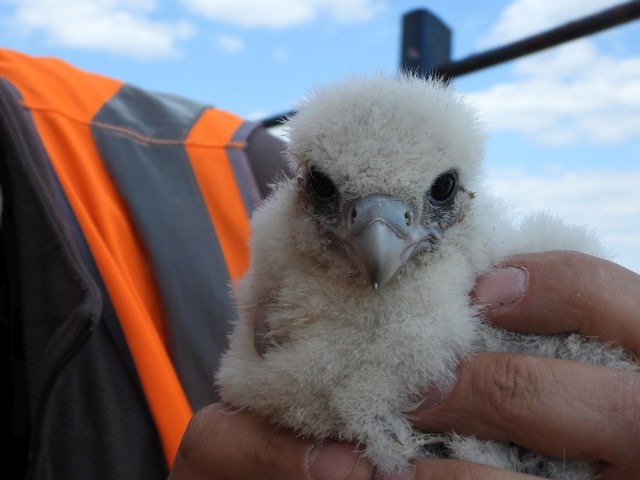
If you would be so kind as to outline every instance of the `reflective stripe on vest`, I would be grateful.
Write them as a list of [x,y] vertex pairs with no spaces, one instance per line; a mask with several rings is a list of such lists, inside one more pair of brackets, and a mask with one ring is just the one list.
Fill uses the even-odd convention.
[[178,97],[150,93],[110,79],[83,72],[55,59],[38,59],[0,49],[0,74],[16,88],[38,131],[57,176],[87,242],[122,327],[170,465],[192,411],[215,399],[212,384],[218,356],[225,349],[228,326],[234,315],[228,293],[228,282],[237,279],[247,266],[248,216],[260,198],[244,152],[245,142],[254,127],[234,116]]

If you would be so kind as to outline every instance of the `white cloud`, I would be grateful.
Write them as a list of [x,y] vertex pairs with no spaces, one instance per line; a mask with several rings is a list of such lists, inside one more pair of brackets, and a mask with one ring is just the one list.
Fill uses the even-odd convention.
[[244,41],[239,37],[231,35],[225,34],[219,34],[215,39],[216,44],[221,48],[226,51],[231,53],[235,53],[240,51],[244,49]]
[[11,0],[15,9],[9,21],[12,27],[25,34],[42,34],[48,43],[55,45],[104,51],[140,59],[147,59],[174,56],[179,52],[175,44],[180,40],[190,38],[194,33],[193,27],[187,21],[155,21],[148,18],[155,8],[156,0]]
[[543,143],[553,145],[584,142],[595,144],[615,144],[632,140],[640,140],[640,56],[618,59],[598,53],[589,41],[583,40],[558,49],[540,54],[518,62],[515,68],[516,80],[497,84],[484,91],[469,93],[468,97],[479,106],[491,130],[505,130],[521,132]]
[[338,22],[345,23],[363,21],[370,18],[381,9],[383,4],[379,1],[373,0],[275,0],[267,2],[263,0],[182,0],[182,3],[195,12],[214,20],[244,27],[259,27],[282,28],[294,26],[311,21],[322,14],[326,14]]
[[637,228],[640,223],[640,169],[624,172],[618,172],[603,170],[589,170],[543,175],[532,175],[520,169],[494,169],[489,171],[488,180],[490,190],[497,196],[509,201],[518,214],[523,215],[540,211],[546,211],[563,218],[569,223],[585,225],[595,228],[605,247],[612,250],[616,255],[615,260],[634,271],[640,272],[640,235]]
[[[559,145],[575,143],[614,144],[640,140],[640,56],[614,57],[601,52],[592,39],[581,39],[516,61],[513,65],[514,78],[481,91],[469,93],[469,97],[479,106],[491,130],[516,131],[547,145]],[[564,2],[549,2],[530,0],[517,0],[507,6],[492,29],[489,36],[493,41],[506,42],[610,6],[616,2],[605,0],[568,0]]]
[[514,0],[502,11],[500,16],[484,38],[482,43],[486,46],[490,44],[500,44],[522,38],[563,24],[597,12],[621,3],[621,0],[570,0],[556,1],[534,0]]

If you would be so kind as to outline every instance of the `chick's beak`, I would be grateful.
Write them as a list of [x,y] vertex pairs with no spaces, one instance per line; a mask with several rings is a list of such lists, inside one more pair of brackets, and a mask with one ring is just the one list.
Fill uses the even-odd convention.
[[343,244],[350,259],[376,291],[391,279],[394,275],[407,261],[417,246],[423,242],[436,243],[441,239],[442,230],[436,225],[422,225],[417,222],[412,209],[403,202],[393,197],[380,195],[370,195],[353,204],[349,209],[344,224],[338,227],[329,229]]

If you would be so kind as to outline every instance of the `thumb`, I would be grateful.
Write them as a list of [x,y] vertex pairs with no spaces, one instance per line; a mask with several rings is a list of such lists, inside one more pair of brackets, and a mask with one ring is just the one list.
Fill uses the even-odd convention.
[[372,478],[373,470],[369,462],[360,458],[351,445],[334,442],[315,444],[312,440],[300,438],[288,430],[278,429],[261,417],[245,411],[236,411],[224,404],[212,404],[197,412],[192,418],[184,434],[168,480],[194,480],[214,478],[237,479],[248,478],[306,480],[368,480]]
[[501,327],[518,332],[544,334],[570,332],[576,332],[589,337],[594,336],[605,342],[614,342],[640,356],[640,323],[638,319],[638,295],[640,291],[640,275],[610,261],[575,252],[563,251],[554,251],[514,256],[506,260],[504,267],[480,277],[477,282],[474,293],[479,303],[485,306],[485,313],[489,321]]

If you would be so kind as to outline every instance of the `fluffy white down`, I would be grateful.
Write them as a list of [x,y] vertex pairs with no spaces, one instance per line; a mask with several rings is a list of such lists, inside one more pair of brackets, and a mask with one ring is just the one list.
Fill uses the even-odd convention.
[[[509,254],[567,248],[601,256],[605,252],[588,229],[568,225],[544,213],[527,219],[520,225],[513,224],[504,205],[486,194],[482,186],[483,136],[470,107],[445,86],[409,77],[396,79],[377,76],[369,78],[351,78],[339,85],[319,89],[299,106],[300,113],[290,121],[290,158],[294,171],[302,172],[313,162],[333,178],[342,195],[382,193],[409,199],[422,198],[436,175],[449,168],[457,168],[464,188],[476,193],[462,220],[444,231],[438,248],[428,256],[411,260],[388,285],[375,292],[342,255],[326,249],[313,220],[299,204],[298,179],[284,179],[252,217],[251,268],[234,290],[240,313],[216,379],[223,400],[237,408],[250,409],[305,436],[359,442],[364,452],[380,471],[393,473],[424,453],[422,446],[443,439],[413,430],[405,415],[429,385],[445,383],[461,359],[481,349],[530,352],[632,368],[621,352],[578,337],[523,337],[496,331],[483,323],[469,297],[476,278]],[[445,441],[452,456],[560,479],[590,478],[589,465],[537,458],[532,469],[546,464],[544,472],[527,470],[526,457],[503,445],[453,435]],[[272,347],[261,357],[254,348],[254,320],[264,315],[271,331]]]

